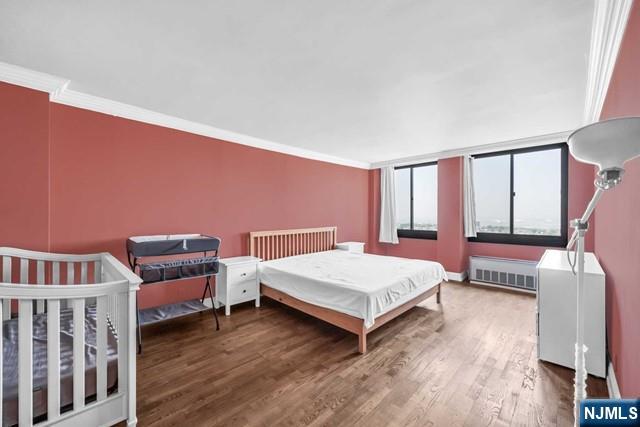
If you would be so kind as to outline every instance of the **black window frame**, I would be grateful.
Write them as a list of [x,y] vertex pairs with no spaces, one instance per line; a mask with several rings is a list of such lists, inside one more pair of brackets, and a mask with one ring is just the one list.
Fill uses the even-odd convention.
[[[500,233],[477,232],[477,237],[469,237],[468,241],[473,242],[511,244],[534,246],[563,247],[567,245],[568,221],[568,146],[565,142],[555,144],[517,149],[507,150],[489,153],[484,153],[471,156],[475,159],[490,157],[510,155],[510,206],[509,210],[510,234]],[[560,236],[526,235],[518,234],[514,234],[514,199],[515,195],[514,188],[514,155],[533,152],[553,150],[560,148],[561,150],[561,232]]]
[[[414,211],[413,180],[413,169],[415,168],[431,166],[438,166],[438,161],[433,161],[431,162],[426,162],[417,164],[398,166],[393,170],[410,169],[410,224],[412,229],[397,229],[398,237],[405,238],[436,240],[437,238],[437,230],[413,230]],[[436,188],[437,192],[440,189]]]

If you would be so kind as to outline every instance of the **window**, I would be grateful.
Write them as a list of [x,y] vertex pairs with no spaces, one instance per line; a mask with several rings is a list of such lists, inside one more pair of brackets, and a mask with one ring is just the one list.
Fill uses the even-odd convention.
[[437,162],[423,164],[397,167],[395,171],[396,201],[396,208],[398,224],[398,237],[437,239]]
[[556,144],[548,146],[528,148],[474,156],[473,166],[476,207],[477,237],[468,239],[471,241],[564,247],[567,240],[567,173],[568,153],[566,144]]

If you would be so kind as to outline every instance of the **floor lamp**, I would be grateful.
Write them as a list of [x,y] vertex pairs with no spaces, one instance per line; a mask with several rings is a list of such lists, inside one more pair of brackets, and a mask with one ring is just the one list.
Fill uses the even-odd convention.
[[[595,184],[596,190],[582,217],[571,222],[574,232],[567,246],[567,254],[574,273],[577,277],[577,319],[575,353],[575,378],[574,411],[576,426],[580,419],[580,402],[587,397],[586,390],[586,382],[587,374],[585,364],[585,352],[588,350],[584,343],[584,240],[588,227],[588,221],[604,191],[611,189],[621,182],[624,171],[623,166],[625,162],[634,158],[640,156],[640,117],[628,117],[603,121],[588,125],[573,132],[568,139],[569,149],[574,158],[580,161],[598,166],[599,170],[596,177]],[[575,244],[576,250],[572,261],[569,253]]]

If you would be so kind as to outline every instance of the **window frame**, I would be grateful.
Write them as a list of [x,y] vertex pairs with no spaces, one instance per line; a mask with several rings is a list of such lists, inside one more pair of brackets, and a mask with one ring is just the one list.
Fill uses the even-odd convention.
[[[516,149],[472,155],[474,159],[506,155],[510,155],[510,202],[509,213],[510,233],[501,233],[477,232],[477,237],[469,237],[467,241],[472,242],[510,244],[533,246],[562,247],[567,245],[568,223],[568,146],[566,142],[553,144]],[[561,151],[561,167],[560,176],[561,182],[560,223],[561,229],[560,236],[529,235],[517,234],[513,234],[514,228],[514,155],[533,152],[553,150],[559,148]]]
[[[413,170],[415,168],[431,166],[438,166],[438,161],[433,161],[416,164],[397,166],[393,170],[410,169],[410,221],[411,229],[403,229],[397,228],[398,237],[407,238],[433,240],[437,240],[437,230],[413,230],[414,214],[413,175],[414,177]],[[436,193],[438,190],[438,184],[436,187]]]

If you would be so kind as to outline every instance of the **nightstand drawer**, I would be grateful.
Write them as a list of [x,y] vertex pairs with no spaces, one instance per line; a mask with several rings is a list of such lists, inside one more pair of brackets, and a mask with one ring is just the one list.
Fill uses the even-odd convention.
[[231,285],[229,291],[229,299],[231,303],[242,300],[253,299],[257,296],[257,285],[255,279],[255,273],[253,280],[247,280]]
[[257,272],[257,268],[255,263],[246,263],[248,264],[238,265],[228,268],[228,277],[227,282],[229,286],[233,286],[241,282],[250,281],[254,281],[255,283]]

